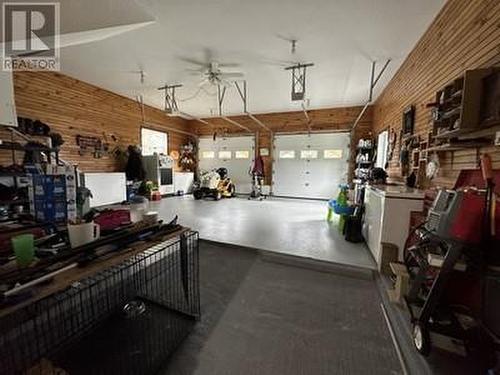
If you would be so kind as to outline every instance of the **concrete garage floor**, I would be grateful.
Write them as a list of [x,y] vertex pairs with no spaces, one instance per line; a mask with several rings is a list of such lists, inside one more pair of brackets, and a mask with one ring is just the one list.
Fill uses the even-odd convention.
[[158,211],[161,218],[169,221],[174,215],[179,215],[179,223],[198,231],[202,239],[275,252],[368,269],[375,269],[375,263],[366,245],[347,242],[339,232],[336,219],[331,223],[326,222],[327,207],[326,202],[303,200],[272,198],[261,201],[251,201],[244,198],[223,199],[219,201],[207,200],[196,201],[190,196],[165,198],[158,202],[150,202],[150,209]]
[[381,301],[374,281],[348,277],[270,262],[261,254],[234,246],[222,246],[201,241],[200,247],[201,306],[202,316],[193,331],[171,357],[160,375],[278,375],[404,374],[380,307]]

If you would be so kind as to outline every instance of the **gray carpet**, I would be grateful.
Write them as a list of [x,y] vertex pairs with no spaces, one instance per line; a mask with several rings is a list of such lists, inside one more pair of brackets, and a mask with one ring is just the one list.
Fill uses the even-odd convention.
[[202,242],[200,252],[202,311],[203,316],[193,332],[175,353],[161,374],[166,375],[243,375],[250,374],[267,375],[398,374],[402,371],[380,308],[380,298],[374,282],[267,262],[253,251],[210,244]]

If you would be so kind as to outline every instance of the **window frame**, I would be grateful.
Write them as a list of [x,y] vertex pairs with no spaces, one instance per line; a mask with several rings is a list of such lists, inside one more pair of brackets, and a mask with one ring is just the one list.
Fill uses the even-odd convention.
[[[169,146],[170,136],[168,132],[159,130],[152,128],[144,126],[141,126],[140,131],[140,140],[142,155],[145,156],[149,156],[154,155],[154,153],[169,155]],[[159,133],[164,135],[165,137],[165,148],[164,152],[159,152],[155,151],[152,153],[146,153],[146,148],[144,144],[145,139],[143,132],[143,131],[147,131]]]
[[[296,151],[294,150],[279,150],[278,157],[278,159],[283,160],[295,160],[296,158]],[[293,156],[291,157],[284,157],[283,158],[282,153],[287,152],[293,153]]]
[[[236,150],[238,151],[234,151],[234,159],[241,160],[251,159],[250,158],[250,151],[248,150]],[[244,157],[240,157],[239,158],[238,153],[245,153],[246,156]]]
[[[217,154],[219,160],[232,160],[233,158],[233,152],[229,150],[219,150]],[[225,157],[221,156],[221,153],[228,153],[229,155],[229,157]]]
[[[323,159],[328,160],[335,160],[342,159],[344,155],[344,150],[339,148],[334,148],[330,149],[324,149],[323,152]],[[334,156],[329,157],[325,154],[328,152],[340,152],[340,156],[338,157],[332,157]]]
[[[319,154],[318,150],[314,149],[308,149],[306,150],[300,150],[300,159],[303,160],[315,160],[319,158]],[[309,155],[307,156],[302,155],[305,153],[315,153],[314,156]]]
[[[215,151],[209,150],[202,150],[201,153],[201,158],[203,159],[207,159],[207,160],[211,159],[215,159],[216,158],[216,154]],[[205,154],[206,153],[211,153],[212,156],[210,157],[206,157]]]

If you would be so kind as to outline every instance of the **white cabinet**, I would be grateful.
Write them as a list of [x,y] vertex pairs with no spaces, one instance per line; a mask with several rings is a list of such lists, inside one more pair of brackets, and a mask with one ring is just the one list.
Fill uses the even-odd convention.
[[11,72],[0,71],[0,125],[17,126],[17,119],[15,103],[14,97],[13,76]]
[[174,172],[174,193],[176,193],[183,190],[184,194],[188,194],[192,192],[192,189],[194,181],[194,173],[192,172]]
[[82,185],[90,190],[92,194],[90,201],[90,207],[96,207],[118,203],[120,203],[126,200],[126,178],[125,173],[117,172],[115,173],[85,173],[81,174],[81,181]]
[[365,194],[365,214],[362,232],[368,246],[380,270],[381,263],[381,243],[391,243],[397,246],[399,250],[398,255],[399,260],[403,261],[403,250],[405,242],[409,232],[410,218],[411,211],[421,212],[423,208],[424,193],[421,191],[404,187],[388,186],[382,187],[367,187]]

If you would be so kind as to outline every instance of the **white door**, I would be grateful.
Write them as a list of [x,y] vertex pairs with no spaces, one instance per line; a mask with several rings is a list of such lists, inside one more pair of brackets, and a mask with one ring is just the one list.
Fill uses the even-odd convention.
[[236,192],[246,194],[251,193],[251,177],[249,172],[252,164],[255,152],[255,140],[253,136],[241,136],[237,137],[224,137],[218,138],[214,141],[212,137],[199,139],[199,167],[200,171],[208,171],[222,167],[227,168],[229,176],[236,186]]
[[275,196],[282,196],[303,198],[328,199],[336,197],[338,193],[338,185],[347,182],[350,137],[349,133],[324,133],[326,134],[276,135],[274,141],[273,191]]

